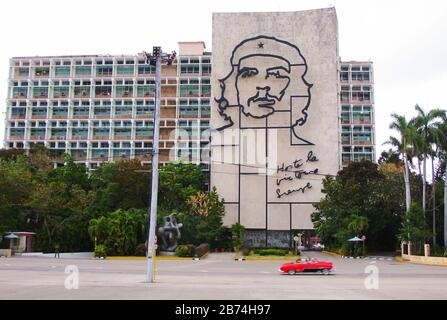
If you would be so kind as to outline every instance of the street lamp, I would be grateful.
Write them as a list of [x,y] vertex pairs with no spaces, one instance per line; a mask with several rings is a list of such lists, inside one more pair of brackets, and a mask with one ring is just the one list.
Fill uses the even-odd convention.
[[147,257],[148,261],[147,278],[147,282],[150,283],[154,282],[154,274],[155,266],[154,261],[156,246],[156,239],[155,235],[157,211],[158,191],[158,182],[159,142],[160,107],[161,89],[161,67],[162,63],[172,64],[173,61],[176,55],[175,51],[170,54],[163,54],[161,47],[154,45],[152,55],[149,54],[143,50],[143,55],[147,64],[155,66],[156,72],[156,76],[155,80],[156,86],[154,124],[154,130],[152,154],[152,186],[150,208],[148,219],[148,238]]

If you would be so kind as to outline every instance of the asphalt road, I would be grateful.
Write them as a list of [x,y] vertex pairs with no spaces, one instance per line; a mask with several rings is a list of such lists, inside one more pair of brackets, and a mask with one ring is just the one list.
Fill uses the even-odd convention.
[[[316,274],[283,275],[278,272],[281,261],[234,261],[231,253],[209,254],[207,259],[199,261],[158,261],[157,266],[156,283],[145,283],[146,273],[146,261],[140,260],[55,259],[51,258],[23,257],[0,258],[0,299],[168,299],[191,300],[266,299],[442,299],[447,299],[447,267],[441,267],[401,263],[383,258],[363,260],[344,259],[319,253],[310,253],[309,256],[333,262],[336,269],[334,274],[327,276]],[[65,273],[67,267],[79,270],[79,288],[75,289],[74,273]]]

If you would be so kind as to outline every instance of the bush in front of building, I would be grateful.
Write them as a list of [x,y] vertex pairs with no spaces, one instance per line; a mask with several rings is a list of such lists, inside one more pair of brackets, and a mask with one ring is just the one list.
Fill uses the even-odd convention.
[[254,253],[263,256],[284,256],[288,254],[289,250],[285,249],[280,249],[269,248],[265,249],[257,249],[253,250]]
[[106,258],[107,254],[107,247],[104,245],[103,245],[99,244],[101,245],[96,245],[94,251],[94,256],[98,258]]
[[176,256],[181,257],[194,257],[196,248],[194,245],[190,244],[186,244],[184,245],[180,245],[176,248],[175,252]]
[[138,256],[146,256],[146,253],[147,249],[145,243],[140,243],[140,245],[139,243],[135,249],[135,255]]

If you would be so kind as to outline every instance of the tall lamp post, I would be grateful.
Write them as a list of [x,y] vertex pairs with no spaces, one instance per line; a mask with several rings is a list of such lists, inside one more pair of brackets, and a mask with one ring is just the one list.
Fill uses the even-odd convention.
[[155,257],[156,247],[155,236],[157,212],[158,192],[158,173],[159,151],[159,135],[160,113],[161,83],[161,66],[163,62],[169,65],[174,61],[176,55],[175,51],[170,54],[163,54],[161,48],[162,47],[153,47],[153,51],[151,55],[144,51],[143,53],[146,63],[156,67],[156,76],[155,81],[156,85],[154,123],[154,129],[152,155],[152,183],[150,209],[148,220],[148,238],[147,257],[148,261],[147,276],[147,283],[154,283]]

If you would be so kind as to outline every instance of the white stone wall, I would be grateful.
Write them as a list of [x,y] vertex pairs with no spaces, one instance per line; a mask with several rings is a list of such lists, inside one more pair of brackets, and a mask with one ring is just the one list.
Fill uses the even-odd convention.
[[294,229],[313,229],[310,215],[313,211],[312,204],[321,199],[321,181],[325,174],[335,175],[340,167],[339,143],[338,64],[338,31],[335,8],[308,11],[273,13],[214,13],[213,20],[212,109],[211,113],[212,149],[211,183],[225,199],[227,212],[224,222],[229,225],[240,221],[246,228],[290,231]]

